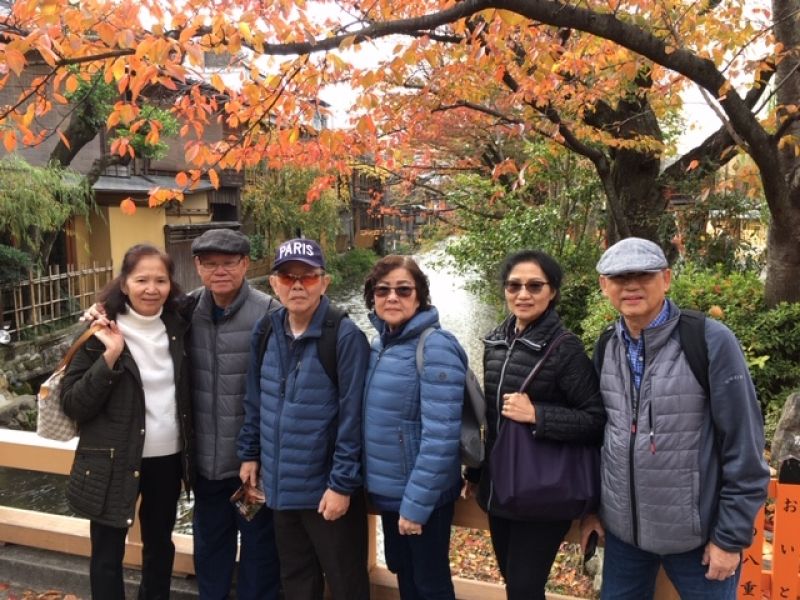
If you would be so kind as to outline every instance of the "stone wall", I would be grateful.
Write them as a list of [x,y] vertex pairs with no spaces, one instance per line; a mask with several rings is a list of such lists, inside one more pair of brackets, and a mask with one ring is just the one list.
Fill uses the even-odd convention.
[[0,426],[16,429],[29,429],[31,425],[32,412],[35,407],[35,393],[39,383],[53,371],[78,333],[85,327],[79,323],[71,327],[40,337],[33,341],[17,342],[0,347]]

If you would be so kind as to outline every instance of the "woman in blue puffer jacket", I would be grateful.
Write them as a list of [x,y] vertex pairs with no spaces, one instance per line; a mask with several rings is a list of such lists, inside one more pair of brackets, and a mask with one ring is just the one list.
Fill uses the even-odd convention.
[[[364,398],[364,463],[366,488],[372,503],[381,512],[387,566],[397,577],[402,600],[451,600],[455,598],[449,565],[450,532],[455,503],[461,488],[459,441],[467,359],[464,351],[453,335],[441,329],[436,308],[431,305],[428,279],[411,257],[392,255],[379,260],[365,281],[364,297],[378,335],[373,340]],[[416,354],[421,334],[428,328],[433,329],[424,340],[422,370],[418,369]]]

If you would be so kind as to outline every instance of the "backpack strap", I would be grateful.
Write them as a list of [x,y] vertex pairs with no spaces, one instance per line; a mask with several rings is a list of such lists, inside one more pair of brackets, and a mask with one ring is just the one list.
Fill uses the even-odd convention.
[[[681,347],[693,374],[704,390],[707,398],[710,398],[709,369],[708,349],[705,334],[705,323],[706,315],[698,310],[681,310],[678,326],[679,339]],[[614,324],[606,327],[597,340],[594,350],[593,359],[597,372],[601,374],[607,344],[614,332]]]
[[705,334],[705,326],[706,314],[693,310],[681,310],[678,329],[682,351],[686,357],[693,374],[704,390],[707,398],[710,398],[709,369],[708,349]]
[[422,331],[419,337],[416,352],[416,365],[419,376],[421,377],[424,369],[424,346],[426,338],[436,329],[433,327],[429,327]]
[[[336,349],[339,327],[342,321],[347,315],[346,311],[330,303],[323,322],[321,335],[317,342],[318,354],[322,365],[326,373],[333,383],[338,386],[337,359]],[[271,313],[275,311],[270,311],[258,321],[256,329],[259,339],[258,352],[260,366],[263,362],[266,351],[268,339],[272,331]]]
[[599,337],[595,345],[593,353],[593,360],[598,376],[602,371],[606,347],[614,332],[615,325],[611,324],[606,327]]
[[317,342],[318,354],[323,367],[326,373],[333,383],[338,387],[337,350],[338,333],[341,322],[348,314],[345,310],[330,303],[323,322],[321,335]]

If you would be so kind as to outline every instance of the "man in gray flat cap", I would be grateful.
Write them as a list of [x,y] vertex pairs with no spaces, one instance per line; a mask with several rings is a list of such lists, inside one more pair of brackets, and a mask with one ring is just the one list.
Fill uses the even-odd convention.
[[751,543],[754,518],[766,495],[769,473],[763,454],[764,438],[762,419],[751,378],[738,340],[726,326],[697,312],[681,310],[667,298],[672,275],[661,247],[650,241],[632,236],[609,247],[597,264],[600,288],[622,317],[600,337],[594,355],[607,417],[602,455],[602,503],[599,517],[586,518],[582,528],[584,544],[593,529],[605,537],[602,598],[606,600],[640,600],[653,597],[658,569],[662,565],[682,598],[735,600],[741,554]]
[[244,419],[244,400],[250,349],[250,334],[257,320],[280,304],[266,294],[250,287],[245,278],[249,263],[250,243],[245,234],[229,229],[211,229],[192,241],[192,248],[196,269],[205,288],[192,294],[196,303],[191,319],[190,349],[191,353],[196,456],[195,499],[193,522],[195,568],[200,600],[224,600],[229,597],[236,558],[237,536],[242,536],[236,594],[239,600],[278,600],[279,574],[271,511],[265,506],[248,522],[229,501],[240,484],[236,440]]

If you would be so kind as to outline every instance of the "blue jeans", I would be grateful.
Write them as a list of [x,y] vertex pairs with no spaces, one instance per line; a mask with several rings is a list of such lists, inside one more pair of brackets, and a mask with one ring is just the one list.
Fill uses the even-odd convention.
[[740,569],[737,569],[736,574],[722,581],[706,579],[707,566],[702,564],[704,546],[683,553],[663,555],[659,555],[644,551],[620,540],[606,531],[601,600],[644,600],[653,598],[659,566],[663,565],[665,572],[682,598],[694,600],[736,600],[736,595]]
[[455,600],[449,562],[450,534],[454,511],[454,502],[450,502],[434,510],[427,522],[422,526],[422,535],[400,535],[398,529],[399,513],[386,511],[381,513],[385,546],[385,556],[388,569],[397,575],[399,592],[402,600]]
[[272,511],[265,506],[249,522],[242,518],[230,501],[230,497],[241,484],[240,479],[209,480],[197,475],[194,488],[195,499],[193,518],[194,560],[200,600],[226,600],[229,596],[236,559],[237,535],[241,533],[241,544],[236,589],[236,597],[240,600],[278,600],[280,581],[278,557],[274,539]]

